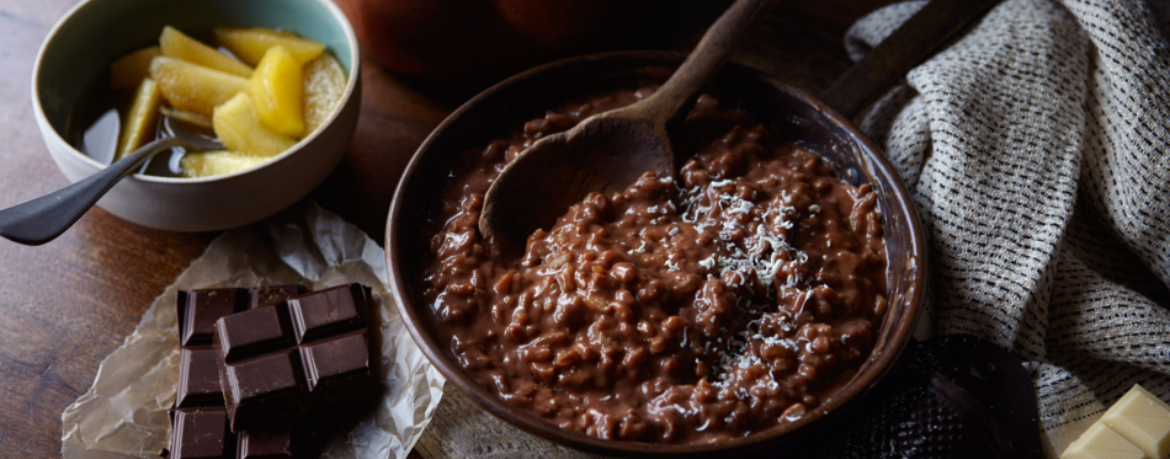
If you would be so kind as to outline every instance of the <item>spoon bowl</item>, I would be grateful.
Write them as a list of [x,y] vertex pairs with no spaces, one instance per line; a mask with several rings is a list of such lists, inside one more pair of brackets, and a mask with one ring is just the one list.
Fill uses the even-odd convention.
[[655,132],[653,124],[645,120],[607,116],[603,113],[582,121],[576,128],[540,139],[505,168],[487,192],[480,220],[480,231],[494,248],[510,258],[522,255],[526,238],[536,228],[548,228],[573,204],[580,201],[590,192],[610,193],[619,192],[647,171],[662,177],[673,177],[674,162],[668,141]]
[[485,195],[484,208],[479,221],[480,232],[489,246],[510,258],[518,257],[524,248],[527,238],[535,229],[547,227],[572,204],[581,200],[590,192],[610,193],[622,190],[645,172],[654,172],[660,177],[673,177],[674,162],[666,125],[686,107],[702,87],[724,63],[755,22],[777,0],[737,0],[708,30],[694,50],[670,78],[652,95],[631,105],[592,116],[568,131],[540,139],[506,166]]

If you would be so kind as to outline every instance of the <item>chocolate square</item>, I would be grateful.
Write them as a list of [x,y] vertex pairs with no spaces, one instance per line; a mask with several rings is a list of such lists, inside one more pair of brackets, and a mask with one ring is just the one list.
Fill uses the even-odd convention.
[[238,459],[267,459],[290,458],[294,457],[294,438],[288,430],[272,431],[245,431],[239,434],[238,449]]
[[202,345],[211,345],[214,324],[221,317],[244,310],[249,300],[247,290],[235,288],[226,288],[222,289],[205,289],[179,292],[178,312],[181,346]]
[[368,351],[369,347],[366,329],[316,342],[301,347],[302,359],[305,365],[308,386],[310,391],[315,391],[320,387],[323,391],[358,392],[365,391],[371,379],[372,370]]
[[180,349],[179,380],[175,404],[176,408],[183,408],[203,406],[222,406],[224,402],[220,386],[216,352],[211,346],[197,346]]
[[288,303],[298,342],[302,343],[322,336],[364,327],[367,320],[364,315],[368,309],[366,294],[363,286],[356,284],[332,288],[289,300]]
[[218,344],[222,349],[227,359],[235,360],[260,353],[267,350],[293,344],[286,322],[284,310],[275,306],[265,306],[224,317],[216,323]]
[[235,459],[235,443],[234,438],[228,427],[227,417],[223,408],[201,408],[197,409],[179,409],[174,414],[173,434],[170,453],[170,459],[195,459],[212,458]]

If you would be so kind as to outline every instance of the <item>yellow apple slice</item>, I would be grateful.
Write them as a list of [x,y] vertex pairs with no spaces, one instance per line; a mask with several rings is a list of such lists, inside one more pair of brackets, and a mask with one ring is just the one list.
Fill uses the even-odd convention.
[[230,151],[210,151],[206,152],[187,152],[180,161],[182,176],[192,178],[207,177],[231,173],[257,165],[267,161],[268,157],[248,155]]
[[196,40],[184,34],[171,26],[165,26],[159,40],[162,54],[165,56],[181,60],[205,67],[240,76],[247,77],[253,72],[251,67]]
[[225,147],[230,150],[256,156],[270,157],[277,155],[296,144],[294,140],[268,130],[262,126],[253,104],[251,97],[245,93],[239,93],[227,102],[215,108],[212,120],[215,133]]
[[153,58],[161,55],[161,49],[157,45],[137,50],[118,59],[110,66],[110,88],[117,91],[133,88],[141,83],[143,79],[149,76],[150,65]]
[[305,135],[309,135],[320,127],[336,108],[344,93],[346,85],[346,75],[340,64],[331,54],[325,53],[304,66],[304,105]]
[[162,95],[173,108],[205,115],[211,115],[215,107],[227,101],[237,94],[247,90],[248,79],[164,56],[159,56],[153,60],[150,69],[150,76],[157,82]]
[[250,81],[250,92],[261,124],[274,132],[292,137],[299,137],[304,131],[303,105],[304,87],[302,68],[281,45],[269,49],[257,67]]
[[220,27],[213,30],[218,43],[229,50],[243,61],[252,65],[258,65],[270,47],[282,46],[290,53],[297,62],[303,65],[321,55],[325,48],[323,44],[302,38],[290,33],[266,28],[250,28]]
[[160,99],[157,83],[149,78],[144,78],[136,91],[135,96],[125,119],[119,139],[119,146],[115,155],[115,161],[139,148],[151,137],[155,130]]

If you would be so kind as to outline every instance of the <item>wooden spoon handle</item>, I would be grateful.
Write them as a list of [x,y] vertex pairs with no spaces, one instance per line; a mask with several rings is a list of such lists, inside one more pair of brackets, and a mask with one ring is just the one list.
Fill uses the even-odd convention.
[[758,17],[765,13],[778,0],[738,0],[727,9],[707,31],[697,46],[683,63],[663,86],[650,97],[623,110],[615,110],[617,116],[629,118],[642,118],[650,121],[660,128],[664,127],[709,79],[728,59],[731,53],[746,36]]
[[929,58],[945,44],[991,8],[998,0],[932,0],[853,66],[828,89],[819,98],[847,118],[852,118],[873,99],[904,78],[908,72]]

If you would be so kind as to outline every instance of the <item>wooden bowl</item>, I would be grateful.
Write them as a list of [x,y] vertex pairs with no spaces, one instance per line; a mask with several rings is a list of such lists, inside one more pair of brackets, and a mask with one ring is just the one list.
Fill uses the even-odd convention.
[[842,179],[855,184],[870,183],[878,193],[888,254],[889,311],[881,326],[872,354],[849,383],[797,422],[787,423],[744,437],[714,444],[685,445],[603,440],[560,428],[522,409],[510,405],[472,380],[450,357],[436,338],[434,322],[422,294],[425,288],[419,276],[430,263],[425,221],[434,207],[453,164],[465,149],[480,147],[518,123],[544,115],[544,111],[598,91],[663,82],[686,57],[678,53],[638,51],[591,55],[556,62],[519,74],[484,91],[455,111],[431,133],[413,156],[399,184],[389,212],[386,240],[389,280],[401,314],[414,339],[434,365],[464,393],[494,415],[533,434],[582,450],[621,456],[682,454],[687,455],[729,454],[777,444],[816,428],[869,390],[895,361],[915,328],[925,283],[925,248],[920,225],[909,196],[896,173],[877,147],[853,124],[820,101],[761,72],[736,64],[728,64],[705,90],[727,107],[741,108],[760,120],[782,138],[795,141],[835,165]]

